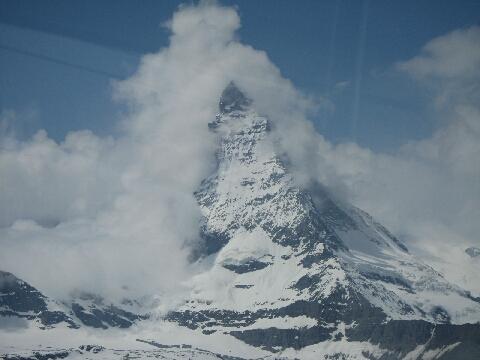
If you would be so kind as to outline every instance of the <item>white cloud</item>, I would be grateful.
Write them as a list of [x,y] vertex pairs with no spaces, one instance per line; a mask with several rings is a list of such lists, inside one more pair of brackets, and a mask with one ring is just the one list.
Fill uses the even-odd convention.
[[[332,145],[315,131],[307,117],[317,104],[297,90],[270,61],[266,54],[241,43],[234,36],[241,23],[235,9],[202,2],[197,6],[182,6],[167,25],[172,32],[169,46],[156,53],[144,56],[135,75],[115,85],[117,99],[131,105],[131,113],[122,124],[123,135],[115,139],[101,138],[87,131],[70,133],[62,143],[55,143],[42,131],[26,142],[4,137],[0,154],[0,231],[0,262],[3,268],[61,298],[76,288],[116,297],[143,294],[166,293],[175,294],[183,288],[178,285],[194,271],[187,260],[192,248],[199,246],[198,231],[199,212],[193,194],[199,184],[214,168],[214,153],[218,138],[208,131],[207,123],[214,119],[221,91],[232,79],[253,98],[258,111],[270,117],[280,151],[287,153],[298,181],[303,184],[317,179],[378,217],[400,234],[412,239],[421,225],[433,229],[447,229],[456,236],[450,241],[431,232],[422,232],[421,243],[428,244],[435,240],[450,245],[478,242],[473,236],[479,229],[475,219],[479,217],[478,104],[470,101],[452,106],[451,121],[429,139],[407,145],[395,155],[376,154],[355,144]],[[433,47],[429,54],[442,64],[446,53]],[[414,65],[398,65],[412,74]],[[471,38],[471,30],[458,33]],[[472,70],[462,62],[458,62],[467,72]]]
[[115,179],[115,175],[118,171],[116,161],[109,161],[115,144],[112,139],[101,139],[88,131],[70,133],[62,143],[58,144],[49,138],[45,131],[39,131],[31,140],[24,142],[17,141],[13,138],[3,137],[3,145],[0,154],[0,167],[2,171],[0,178],[0,202],[1,206],[0,221],[0,226],[10,225],[17,219],[33,219],[42,224],[51,225],[80,216],[92,217],[100,209],[104,208],[119,190],[119,183]]
[[304,153],[303,146],[286,140],[292,135],[306,138],[313,128],[305,119],[305,114],[312,106],[310,101],[297,91],[289,81],[284,79],[265,54],[237,41],[234,34],[241,24],[235,9],[208,3],[201,3],[197,6],[181,6],[167,25],[172,32],[169,46],[156,53],[144,56],[136,74],[129,79],[115,84],[116,99],[129,103],[131,109],[130,116],[122,123],[123,135],[116,139],[100,138],[87,131],[70,133],[62,143],[55,143],[42,130],[29,141],[20,142],[12,138],[5,142],[0,154],[2,173],[0,180],[0,222],[4,227],[0,232],[1,245],[0,262],[3,268],[57,296],[63,297],[76,288],[116,297],[152,293],[175,293],[182,290],[180,284],[191,272],[188,257],[193,247],[198,246],[199,212],[193,193],[215,166],[214,152],[218,141],[206,125],[215,118],[221,92],[232,79],[253,98],[259,111],[277,120],[278,135],[294,157]]
[[461,29],[453,31],[443,36],[437,37],[426,44],[422,49],[421,54],[407,61],[398,64],[399,68],[410,73],[418,78],[429,77],[445,78],[451,80],[466,79],[472,76],[478,76],[480,72],[480,26],[473,26],[466,29]]
[[398,69],[411,75],[431,92],[437,115],[439,128],[428,138],[406,144],[393,154],[376,153],[352,143],[333,146],[325,141],[320,143],[318,151],[319,165],[316,177],[331,187],[342,189],[353,202],[371,213],[405,239],[414,248],[452,280],[480,293],[480,282],[467,274],[479,272],[480,263],[476,264],[463,253],[467,246],[480,245],[480,225],[478,221],[480,213],[480,93],[478,84],[480,79],[480,28],[474,27],[468,29],[458,30],[430,41],[418,56],[406,62],[397,64]]
[[430,41],[423,47],[419,55],[407,61],[397,63],[397,68],[409,74],[424,84],[429,86],[432,92],[436,97],[435,102],[437,109],[445,112],[446,110],[455,111],[455,107],[461,105],[478,104],[480,97],[480,26],[472,26],[472,27],[453,31]]

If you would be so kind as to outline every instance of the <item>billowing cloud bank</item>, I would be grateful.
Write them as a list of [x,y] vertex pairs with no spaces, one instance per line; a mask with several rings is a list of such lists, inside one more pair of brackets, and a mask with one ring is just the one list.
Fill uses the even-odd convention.
[[[264,53],[239,42],[234,34],[241,24],[234,8],[202,3],[197,6],[182,6],[167,25],[171,31],[170,45],[157,53],[145,55],[134,77],[115,85],[115,97],[130,104],[130,114],[122,123],[122,136],[115,138],[100,138],[88,131],[70,133],[62,143],[55,143],[42,131],[25,143],[5,134],[0,141],[0,267],[14,273],[56,296],[65,297],[77,288],[113,297],[134,296],[141,294],[175,294],[183,289],[178,285],[196,271],[188,261],[191,251],[201,245],[198,239],[199,212],[192,194],[199,184],[214,168],[214,153],[217,140],[208,130],[207,123],[215,117],[220,93],[232,79],[253,98],[258,110],[272,119],[281,151],[288,155],[299,182],[320,181],[378,217],[398,233],[422,245],[426,252],[432,245],[436,249],[478,243],[479,194],[479,113],[476,89],[464,97],[458,94],[465,89],[461,82],[464,72],[443,74],[442,63],[457,65],[475,74],[478,85],[478,67],[466,64],[469,60],[478,62],[478,56],[460,60],[445,59],[451,52],[441,50],[451,42],[451,37],[478,37],[478,28],[459,31],[431,42],[418,58],[399,64],[398,68],[425,82],[437,81],[448,86],[449,92],[438,93],[438,108],[448,108],[449,116],[446,123],[430,139],[406,145],[395,155],[376,154],[355,144],[332,145],[316,132],[308,118],[316,105],[285,79]],[[421,70],[430,62],[438,63],[435,72]],[[465,81],[473,81],[470,74]]]
[[296,129],[313,127],[302,118],[311,104],[280,73],[264,53],[235,41],[235,31],[240,27],[240,20],[235,9],[202,3],[198,6],[181,6],[167,26],[171,30],[170,45],[157,53],[144,56],[137,72],[131,79],[115,84],[115,97],[130,105],[130,114],[121,124],[123,135],[118,138],[100,138],[88,131],[70,133],[62,143],[56,143],[42,130],[27,142],[20,142],[11,136],[3,135],[0,157],[1,176],[0,209],[1,266],[56,296],[66,297],[72,291],[79,289],[116,297],[177,292],[180,282],[192,274],[188,259],[192,251],[201,244],[198,238],[199,213],[193,193],[215,165],[214,156],[217,140],[206,125],[215,117],[221,92],[233,79],[255,99],[259,109],[287,127],[291,118],[299,119]]
[[447,278],[480,294],[480,282],[476,274],[480,271],[480,262],[465,255],[465,247],[480,245],[480,147],[480,27],[474,27],[458,30],[434,39],[425,45],[419,55],[407,61],[396,64],[397,70],[410,76],[430,93],[438,122],[438,129],[427,139],[406,144],[394,155],[378,154],[353,144],[342,144],[334,148],[325,143],[320,153],[325,154],[324,159],[331,167],[333,176],[324,180],[331,183],[339,182],[350,191],[350,200],[374,215],[426,256],[429,262],[444,273]]

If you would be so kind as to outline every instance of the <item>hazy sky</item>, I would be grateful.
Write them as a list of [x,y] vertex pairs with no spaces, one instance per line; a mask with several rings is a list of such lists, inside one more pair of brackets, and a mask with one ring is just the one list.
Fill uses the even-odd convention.
[[[325,98],[329,106],[314,118],[317,128],[329,139],[336,142],[352,139],[374,150],[393,151],[408,140],[427,137],[438,125],[437,114],[432,114],[428,100],[432,95],[392,68],[393,63],[413,57],[427,41],[453,30],[479,23],[480,1],[297,1],[270,0],[264,1],[222,1],[221,4],[237,6],[242,25],[237,34],[241,41],[266,52],[285,77],[292,80],[297,87],[310,95]],[[27,137],[44,127],[54,139],[61,140],[68,131],[88,128],[99,134],[111,134],[118,119],[119,104],[112,101],[109,75],[123,79],[134,73],[140,57],[145,53],[154,52],[168,44],[168,31],[162,26],[182,1],[143,1],[141,5],[134,1],[12,1],[0,0],[0,111],[13,110],[17,112],[15,128],[18,137]]]

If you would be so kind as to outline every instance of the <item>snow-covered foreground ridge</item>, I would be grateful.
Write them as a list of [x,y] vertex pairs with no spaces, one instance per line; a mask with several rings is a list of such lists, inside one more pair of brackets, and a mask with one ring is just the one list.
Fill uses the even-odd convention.
[[[480,299],[445,280],[443,276],[414,257],[403,244],[365,212],[338,200],[319,184],[300,187],[288,169],[287,162],[278,152],[271,121],[257,113],[252,102],[232,82],[221,95],[219,114],[208,126],[218,136],[217,170],[203,181],[195,195],[203,215],[200,232],[205,245],[197,259],[207,269],[190,280],[191,293],[180,306],[161,318],[154,317],[152,310],[139,301],[130,300],[115,304],[91,294],[81,293],[70,302],[60,302],[47,298],[38,290],[9,273],[1,273],[0,320],[0,351],[8,358],[41,358],[47,354],[57,358],[120,358],[125,356],[205,359],[232,356],[242,358],[437,359],[480,359]],[[98,344],[95,348],[80,347],[87,344]]]

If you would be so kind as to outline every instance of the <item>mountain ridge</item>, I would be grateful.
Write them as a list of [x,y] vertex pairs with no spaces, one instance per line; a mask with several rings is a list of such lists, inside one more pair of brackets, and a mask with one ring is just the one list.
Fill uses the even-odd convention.
[[[138,331],[145,324],[177,331],[210,346],[209,350],[218,354],[221,340],[239,347],[236,355],[261,354],[261,358],[278,357],[304,357],[321,353],[327,358],[362,359],[425,359],[432,354],[439,359],[456,358],[473,359],[480,354],[480,300],[445,280],[442,275],[416,258],[404,244],[366,212],[347,203],[338,201],[320,184],[299,187],[283,158],[278,155],[270,119],[257,113],[254,104],[235,83],[230,82],[220,97],[218,116],[207,126],[218,138],[217,169],[202,182],[194,194],[202,214],[200,232],[204,245],[196,258],[200,268],[206,269],[191,278],[187,284],[191,291],[180,306],[160,318],[152,312],[135,313],[122,306],[85,294],[73,299],[63,314],[78,327],[94,327],[107,330],[132,327]],[[161,344],[162,330],[140,340],[144,343]]]

